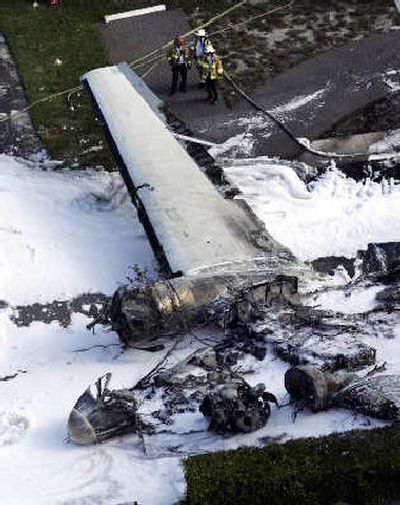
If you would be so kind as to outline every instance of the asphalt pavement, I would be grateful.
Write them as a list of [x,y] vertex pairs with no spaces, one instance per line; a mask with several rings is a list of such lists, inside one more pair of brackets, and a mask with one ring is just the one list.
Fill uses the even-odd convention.
[[[176,34],[184,34],[192,30],[182,8],[170,11],[152,13],[143,16],[127,18],[98,26],[110,60],[113,64],[125,61],[129,62],[141,57],[165,44],[168,40],[173,40]],[[194,66],[188,73],[187,92],[169,96],[172,77],[170,67],[166,59],[167,49],[161,53],[166,57],[149,74],[145,80],[154,93],[170,106],[171,110],[179,117],[187,123],[204,118],[208,118],[216,116],[225,116],[229,111],[221,97],[217,104],[212,105],[208,102],[207,95],[204,89],[198,89],[199,81],[198,73]],[[152,66],[150,65],[136,69],[137,75],[142,75]],[[188,38],[185,43],[189,44],[192,39]]]
[[[376,102],[396,95],[400,90],[400,30],[393,30],[386,33],[374,34],[342,47],[329,50],[269,80],[255,90],[251,97],[277,117],[299,137],[318,139],[340,122]],[[232,109],[228,109],[221,100],[215,107],[207,103],[204,91],[197,88],[198,78],[194,69],[189,73],[188,92],[168,97],[171,75],[167,62],[163,61],[149,75],[146,81],[150,87],[192,131],[210,141],[221,142],[232,136],[249,131],[253,133],[254,147],[252,155],[266,155],[293,156],[299,152],[298,147],[285,135],[264,118],[254,119],[255,111],[244,99]],[[110,59],[115,63],[124,60],[134,60],[171,39],[178,33],[186,33],[190,28],[184,12],[180,9],[112,22],[100,27]]]

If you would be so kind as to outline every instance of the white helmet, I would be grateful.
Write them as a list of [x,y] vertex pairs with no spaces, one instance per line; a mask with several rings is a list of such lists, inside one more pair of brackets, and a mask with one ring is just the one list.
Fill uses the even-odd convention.
[[196,36],[199,37],[204,37],[206,36],[206,32],[205,29],[200,29],[196,32]]

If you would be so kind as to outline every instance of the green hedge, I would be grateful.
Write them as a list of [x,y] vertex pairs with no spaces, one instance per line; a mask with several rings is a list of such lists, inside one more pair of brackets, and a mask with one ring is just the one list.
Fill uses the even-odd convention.
[[356,431],[319,438],[301,439],[289,442],[283,445],[275,444],[265,448],[245,448],[234,451],[195,456],[186,460],[184,464],[187,484],[187,500],[190,505],[332,505],[346,504],[357,505],[382,505],[385,500],[400,496],[400,427]]

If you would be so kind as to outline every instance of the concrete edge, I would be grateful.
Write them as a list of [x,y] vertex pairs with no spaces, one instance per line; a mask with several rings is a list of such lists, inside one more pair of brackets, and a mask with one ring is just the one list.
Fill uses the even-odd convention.
[[105,15],[104,18],[106,24],[110,23],[110,22],[128,18],[133,17],[140,16],[153,13],[158,12],[166,11],[166,7],[164,4],[160,4],[160,5],[144,8],[128,11],[111,15]]

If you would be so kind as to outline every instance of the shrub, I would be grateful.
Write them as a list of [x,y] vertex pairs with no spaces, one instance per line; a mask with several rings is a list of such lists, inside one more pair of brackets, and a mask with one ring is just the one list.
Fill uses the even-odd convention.
[[275,444],[265,448],[244,448],[234,451],[195,456],[186,460],[184,464],[187,483],[187,500],[190,505],[299,505],[326,505],[344,503],[351,505],[380,505],[384,500],[400,495],[400,427],[393,427],[366,431],[355,431],[344,434],[334,434],[326,437],[295,440],[282,445]]

